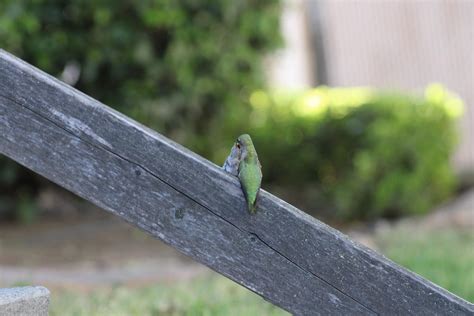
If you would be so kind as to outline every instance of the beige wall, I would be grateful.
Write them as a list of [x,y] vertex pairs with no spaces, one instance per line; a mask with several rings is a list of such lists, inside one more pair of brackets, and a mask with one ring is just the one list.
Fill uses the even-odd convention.
[[460,129],[462,133],[462,140],[455,158],[455,164],[460,169],[474,169],[474,0],[419,1],[349,0],[319,0],[324,29],[324,42],[329,84],[346,86],[370,85],[380,87],[413,90],[421,90],[430,82],[440,82],[461,96],[466,102],[466,112],[460,123]]
[[280,21],[282,34],[285,46],[278,50],[266,59],[267,81],[269,86],[278,88],[283,87],[289,89],[305,89],[311,87],[314,75],[313,70],[310,40],[307,25],[306,10],[306,0],[285,0],[283,3],[283,10]]

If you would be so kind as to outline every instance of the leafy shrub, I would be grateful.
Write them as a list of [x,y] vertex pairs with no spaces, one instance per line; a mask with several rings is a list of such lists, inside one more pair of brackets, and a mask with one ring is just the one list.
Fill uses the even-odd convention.
[[67,65],[77,65],[82,73],[75,85],[78,89],[137,118],[141,121],[182,141],[187,139],[186,135],[198,132],[203,133],[211,122],[230,106],[240,105],[248,99],[248,94],[262,84],[261,57],[280,43],[278,22],[279,16],[279,5],[277,0],[256,1],[164,0],[130,2],[126,1],[86,0],[74,2],[46,0],[30,1],[5,0],[0,3],[0,42],[3,48],[59,78]]
[[[78,89],[160,131],[168,136],[197,150],[207,147],[206,136],[231,108],[248,104],[248,95],[255,89],[262,86],[261,59],[266,53],[280,44],[279,27],[280,4],[278,0],[243,1],[181,0],[122,1],[95,0],[69,1],[39,0],[34,1],[2,0],[0,4],[0,47],[55,76],[70,79]],[[68,68],[80,73],[76,83]],[[0,170],[12,167],[1,162]]]
[[[268,184],[284,185],[287,189],[296,188],[301,191],[306,187],[316,189],[309,192],[322,195],[324,202],[333,209],[335,217],[346,219],[364,219],[382,216],[388,217],[423,213],[449,196],[452,192],[455,181],[450,164],[450,157],[455,147],[457,136],[455,118],[462,110],[462,102],[456,97],[439,85],[428,86],[424,97],[377,91],[366,88],[334,88],[320,87],[303,93],[293,93],[256,91],[251,97],[253,111],[245,124],[240,126],[241,130],[249,131],[253,137],[263,165],[264,179]],[[228,143],[227,148],[217,149],[215,160],[222,161],[228,149]],[[227,135],[237,134],[236,130],[228,130]]]

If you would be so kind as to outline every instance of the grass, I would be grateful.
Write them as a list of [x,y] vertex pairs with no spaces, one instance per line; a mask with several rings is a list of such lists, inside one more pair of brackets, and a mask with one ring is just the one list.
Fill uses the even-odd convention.
[[[96,290],[88,294],[82,294],[75,292],[52,292],[51,315],[111,315],[115,316],[126,315],[231,315],[288,315],[287,313],[265,301],[255,294],[220,276],[211,275],[190,282],[176,283],[170,285],[162,284],[150,287],[134,288],[119,286],[106,290]],[[393,260],[467,300],[474,301],[474,233],[452,229],[440,231],[416,231],[404,229],[398,229],[377,237],[377,243],[384,254]]]
[[90,315],[111,315],[115,316],[128,315],[162,315],[166,316],[185,315],[231,315],[266,315],[270,316],[287,315],[287,313],[265,301],[255,294],[243,288],[231,281],[221,276],[211,276],[192,281],[169,285],[162,284],[151,287],[135,289],[124,286],[118,286],[112,289],[95,291],[90,293],[81,295],[76,292],[66,292],[52,293],[52,299],[50,309],[50,315],[71,315],[75,316]]
[[417,231],[402,229],[398,229],[379,238],[379,245],[383,253],[392,260],[459,296],[471,302],[474,302],[474,232],[465,230],[455,230],[453,227],[445,230]]

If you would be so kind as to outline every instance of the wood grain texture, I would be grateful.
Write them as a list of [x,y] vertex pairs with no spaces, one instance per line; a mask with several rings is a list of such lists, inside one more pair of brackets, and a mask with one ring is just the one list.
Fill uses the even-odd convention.
[[380,255],[352,241],[342,234],[264,191],[259,195],[257,215],[248,215],[238,180],[203,158],[3,51],[0,51],[0,151],[23,165],[146,231],[200,262],[237,282],[275,304],[297,315],[336,314],[474,314],[473,305],[403,268]]

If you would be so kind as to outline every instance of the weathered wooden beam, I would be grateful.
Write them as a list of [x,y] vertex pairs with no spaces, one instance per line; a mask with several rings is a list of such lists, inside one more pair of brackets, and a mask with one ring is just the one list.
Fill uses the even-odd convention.
[[200,262],[237,282],[275,304],[297,315],[333,314],[474,314],[474,306],[350,239],[265,191],[261,192],[256,215],[248,215],[238,180],[208,161],[164,137],[5,52],[0,50],[0,152],[47,178],[146,231]]

